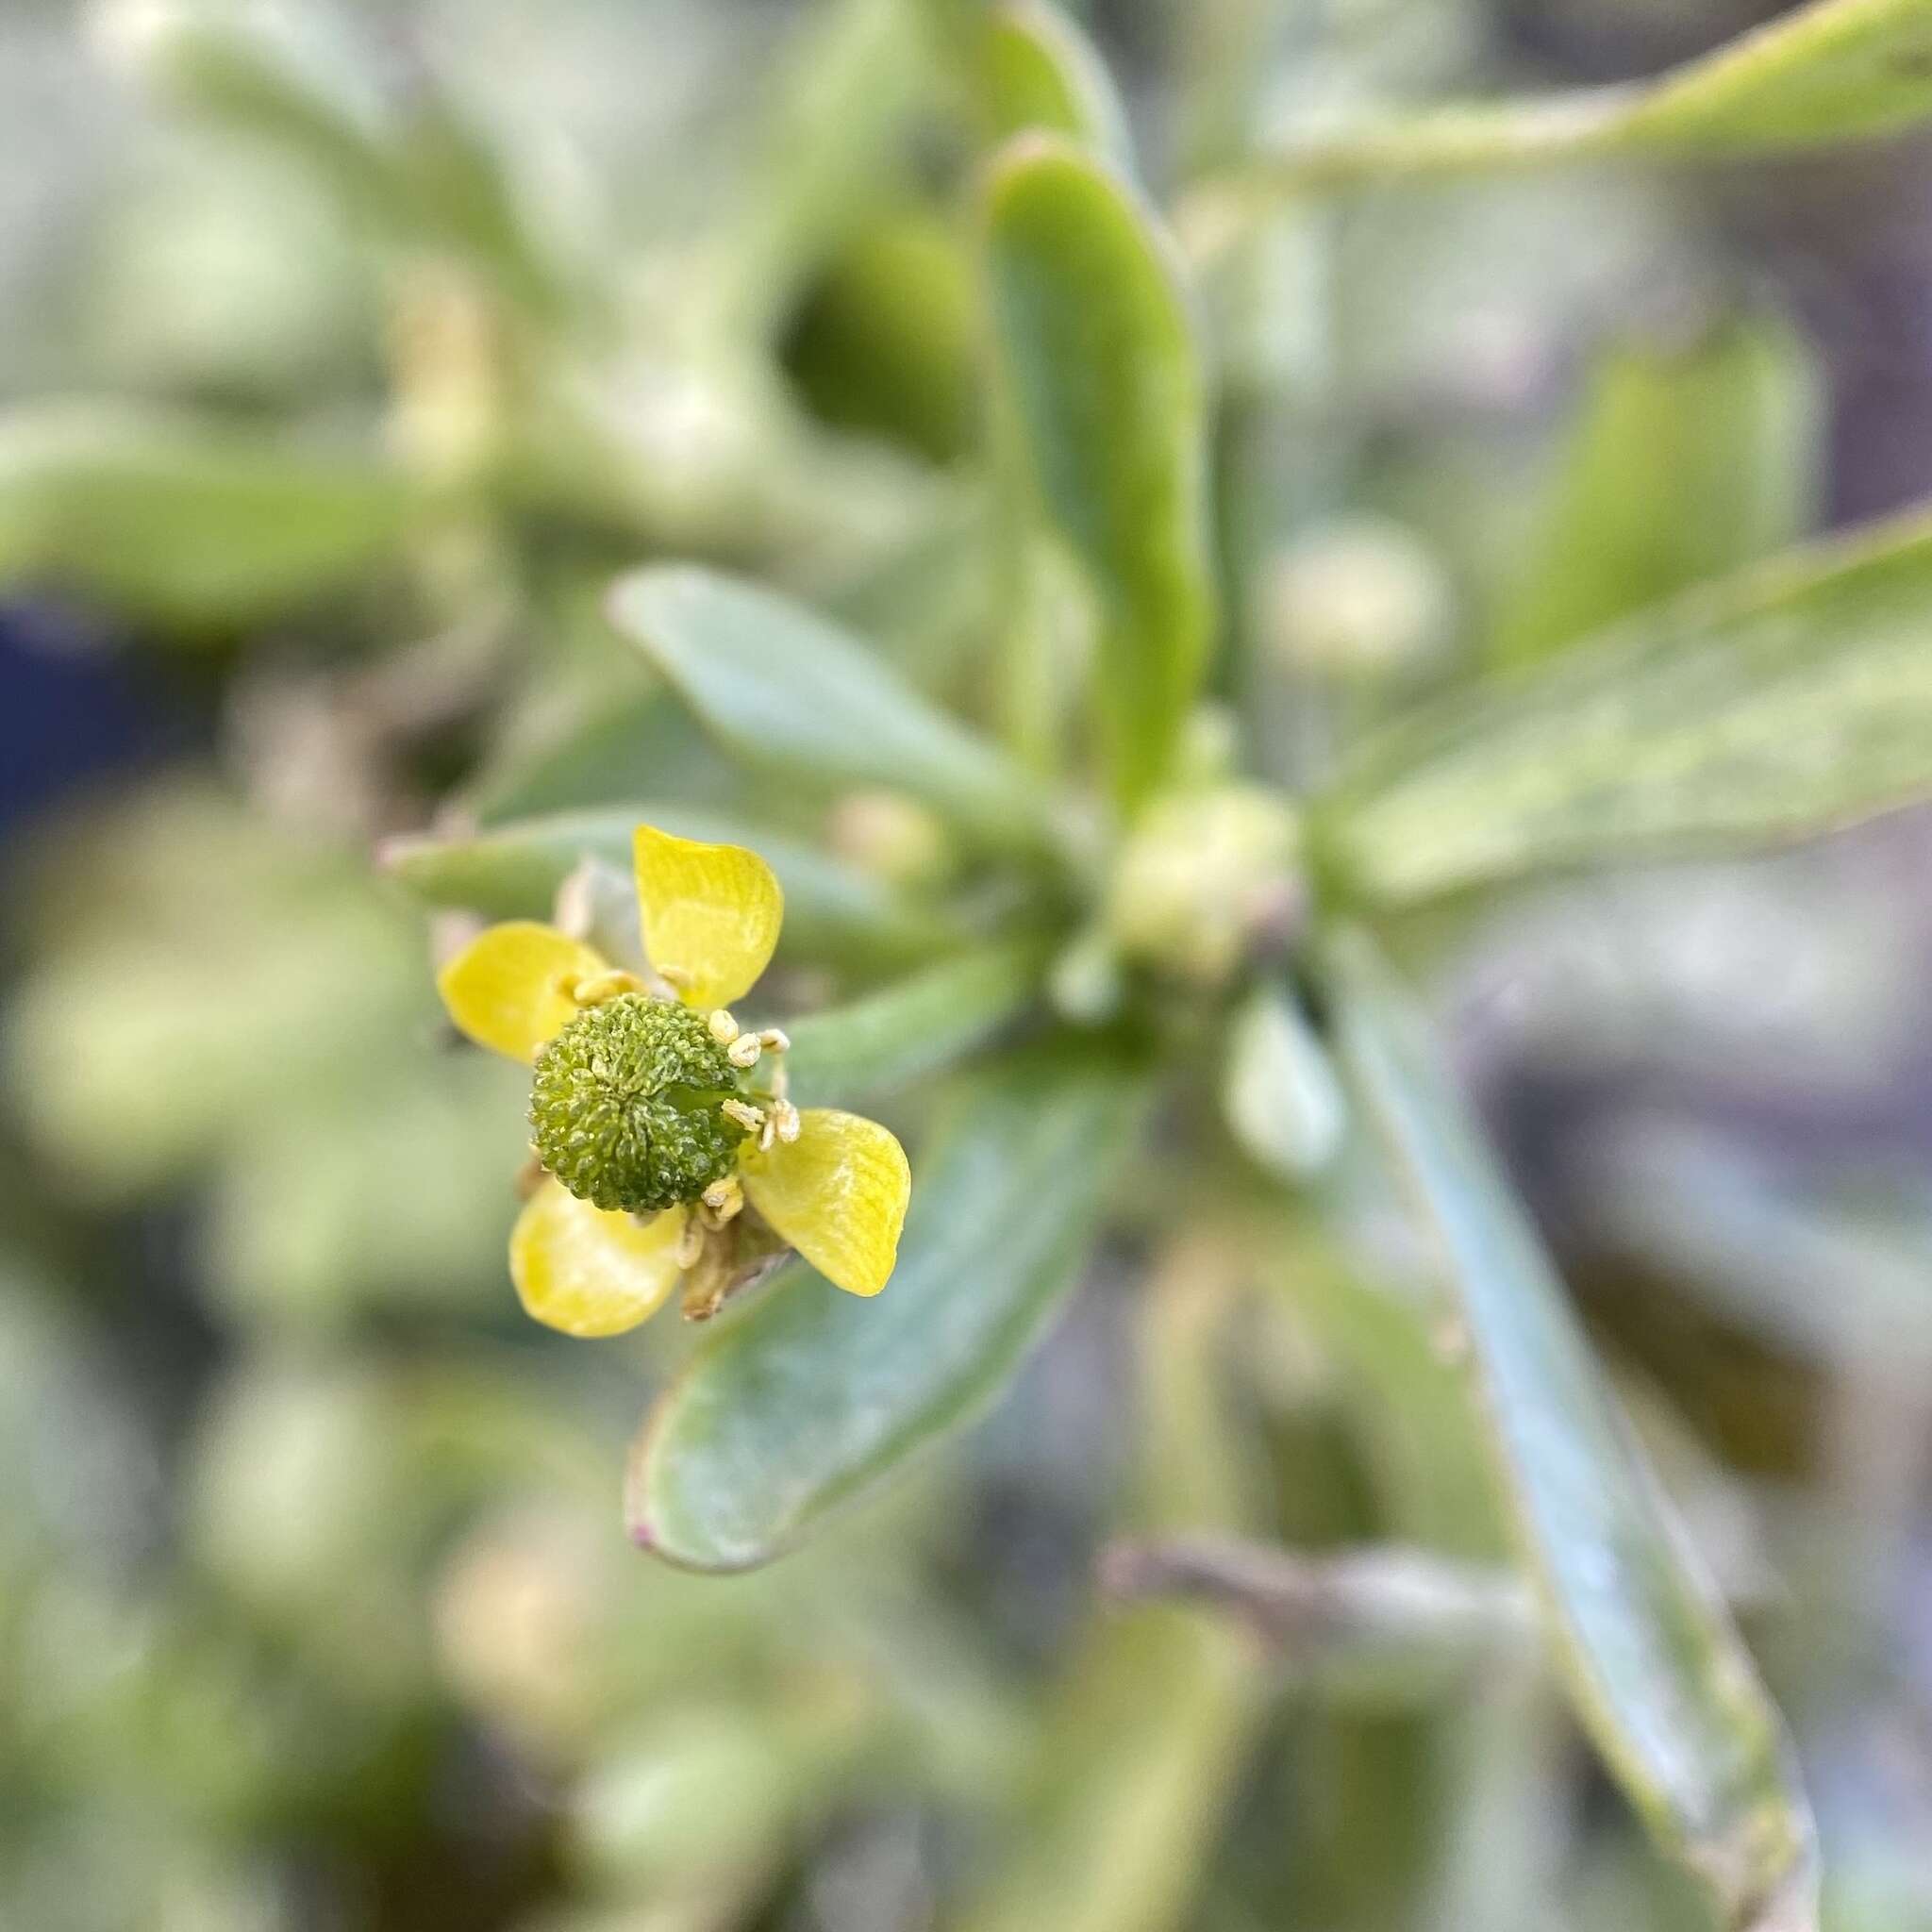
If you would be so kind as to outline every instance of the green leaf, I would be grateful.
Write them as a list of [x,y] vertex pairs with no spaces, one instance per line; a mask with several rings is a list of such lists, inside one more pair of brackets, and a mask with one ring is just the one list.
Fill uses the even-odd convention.
[[561,291],[554,270],[522,217],[513,184],[486,142],[418,68],[408,88],[387,85],[382,61],[370,50],[307,22],[252,13],[243,19],[230,7],[189,5],[159,18],[138,49],[146,76],[172,105],[204,122],[225,125],[284,150],[373,231],[398,240],[454,247],[491,273],[504,291],[538,308],[554,306]]
[[808,1105],[854,1102],[901,1088],[946,1068],[1011,1022],[1031,1003],[1040,987],[1045,960],[1044,948],[1020,941],[968,951],[844,1006],[785,1023],[791,1046],[785,1061],[795,1099]]
[[986,244],[992,312],[1003,376],[1047,517],[1077,553],[1100,593],[1105,614],[1095,689],[1117,798],[1130,811],[1169,774],[1184,724],[1204,679],[1216,618],[1206,512],[1203,386],[1191,325],[1166,242],[1152,215],[1095,160],[1066,142],[1029,135],[1010,144],[993,166],[986,196]]
[[341,587],[395,553],[409,530],[415,500],[406,476],[376,456],[214,427],[188,416],[150,409],[57,404],[18,411],[0,421],[0,587],[50,585],[98,600],[135,619],[185,629],[241,625]]
[[1409,902],[1539,870],[1783,842],[1867,818],[1932,791],[1932,658],[1924,644],[1932,596],[1932,519],[1920,513],[1762,565],[1631,620],[1521,675],[1495,677],[1412,715],[1365,747],[1317,816],[1316,838],[1341,878],[1383,903]]
[[1726,1928],[1812,1926],[1815,1881],[1809,1812],[1792,1774],[1781,1724],[1712,1588],[1703,1575],[1593,1358],[1578,1320],[1524,1211],[1498,1174],[1479,1129],[1452,1088],[1404,991],[1363,937],[1346,933],[1328,956],[1337,1046],[1365,1112],[1380,1132],[1439,1253],[1466,1347],[1466,1368],[1524,1559],[1532,1571],[1580,1719],[1660,1843],[1702,1882]]
[[1778,320],[1735,320],[1684,346],[1614,346],[1596,366],[1531,563],[1498,613],[1491,655],[1501,664],[1527,663],[1575,638],[1691,586],[1769,556],[1799,539],[1809,524],[1822,467],[1820,399],[1815,369],[1803,341]]
[[[1212,1865],[1256,1735],[1266,1717],[1274,1671],[1251,1634],[1229,1618],[1119,1600],[1094,1606],[1059,1685],[1045,1701],[1037,1746],[1017,1785],[1013,1827],[977,1897],[970,1897],[951,1922],[963,1932],[1165,1932],[1195,1919],[1189,1910]],[[1181,1241],[1156,1259],[1153,1280],[1135,1305],[1134,1469],[1126,1511],[1139,1533],[1242,1529],[1247,1499],[1258,1493],[1243,1453],[1248,1442],[1225,1382],[1243,1258],[1231,1247]],[[1117,1550],[1103,1558],[1110,1582],[1120,1571]]]
[[608,598],[608,618],[620,634],[641,649],[714,736],[746,762],[778,771],[816,789],[870,786],[898,790],[924,799],[964,830],[995,844],[1037,844],[1045,835],[1046,807],[1038,786],[994,747],[931,705],[879,658],[816,614],[761,589],[693,566],[643,569],[619,580]]
[[651,1417],[633,1450],[625,1503],[635,1540],[677,1564],[701,1570],[741,1570],[772,1559],[812,1531],[835,1506],[887,1477],[912,1453],[962,1424],[991,1401],[1075,1282],[1112,1178],[1137,1128],[1145,1083],[1119,1054],[1049,1046],[1000,1065],[967,1095],[939,1147],[915,1162],[910,1209],[894,1275],[876,1300],[848,1297],[800,1266],[758,1306],[708,1340]]
[[1261,202],[1315,190],[1513,168],[1618,154],[1744,155],[1892,133],[1932,114],[1932,0],[1817,0],[1653,81],[1549,96],[1458,105],[1290,138],[1271,156],[1224,175],[1201,190],[1205,197]]
[[1227,1041],[1227,1061],[1222,1083],[1223,1112],[1234,1140],[1257,1164],[1280,1178],[1307,1182],[1336,1157],[1347,1126],[1345,1108],[1329,1058],[1293,995],[1280,985],[1258,985],[1235,1015]]
[[471,908],[496,918],[549,917],[558,888],[584,858],[599,859],[630,877],[632,830],[644,822],[684,838],[744,845],[758,852],[775,871],[787,898],[782,945],[788,953],[841,960],[856,953],[874,966],[926,958],[957,938],[943,920],[900,897],[882,883],[810,847],[709,809],[647,804],[613,810],[538,817],[468,835],[405,837],[388,841],[379,855],[386,871],[431,905]]
[[978,66],[981,103],[996,141],[1031,131],[1062,135],[1089,148],[1124,172],[1131,172],[1133,158],[1124,112],[1106,66],[1075,23],[1057,8],[1026,0],[994,8],[981,26]]

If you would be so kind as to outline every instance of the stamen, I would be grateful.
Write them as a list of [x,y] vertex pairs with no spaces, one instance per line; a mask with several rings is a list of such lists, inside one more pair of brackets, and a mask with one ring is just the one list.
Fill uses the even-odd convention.
[[688,1219],[681,1232],[675,1257],[678,1269],[686,1273],[695,1267],[705,1251],[707,1231],[695,1216]]
[[575,980],[569,988],[570,995],[578,1007],[594,1007],[625,994],[643,991],[641,983],[635,974],[621,969],[612,969],[591,976]]
[[802,1118],[798,1108],[788,1100],[781,1097],[774,1099],[772,1110],[772,1124],[777,1140],[788,1144],[796,1143],[802,1129]]
[[737,1038],[728,1047],[727,1056],[732,1064],[741,1070],[747,1070],[757,1064],[762,1050],[760,1039],[758,1035],[744,1034]]
[[766,1050],[778,1055],[790,1050],[791,1043],[789,1037],[781,1028],[768,1027],[761,1030],[758,1036],[761,1045]]
[[766,1124],[766,1116],[760,1108],[749,1103],[736,1099],[726,1099],[720,1104],[720,1110],[726,1117],[749,1132],[758,1132]]
[[722,1045],[729,1047],[740,1038],[740,1028],[733,1015],[727,1009],[718,1008],[709,1014],[708,1024],[712,1037]]
[[742,1188],[736,1175],[727,1175],[713,1183],[706,1190],[702,1197],[703,1207],[712,1218],[712,1225],[721,1228],[743,1210],[744,1199]]

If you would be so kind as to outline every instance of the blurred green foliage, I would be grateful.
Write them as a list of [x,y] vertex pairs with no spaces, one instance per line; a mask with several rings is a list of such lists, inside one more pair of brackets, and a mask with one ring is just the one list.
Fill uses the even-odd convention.
[[[1896,809],[1932,793],[1931,555],[1924,510],[1822,537],[1836,385],[1802,276],[1749,240],[1782,197],[1854,163],[1798,158],[1932,116],[1932,10],[1920,0],[1821,0],[1754,27],[1749,8],[1347,0],[1061,9],[971,0],[137,0],[0,16],[0,119],[26,164],[0,185],[0,625],[68,610],[84,648],[143,665],[201,721],[197,747],[45,813],[10,843],[0,1019],[0,1923],[39,1932],[1908,1931],[1932,1924],[1923,820]],[[801,1264],[696,1336],[660,1320],[594,1346],[534,1330],[516,1311],[502,1245],[515,1208],[521,1076],[447,1033],[431,965],[481,921],[560,903],[614,959],[636,947],[630,829],[756,847],[784,881],[784,944],[763,998],[808,1102],[876,1107],[912,1148],[915,1194],[899,1270],[879,1300],[841,1297]],[[1923,156],[1861,147],[1883,208],[1924,193]]]

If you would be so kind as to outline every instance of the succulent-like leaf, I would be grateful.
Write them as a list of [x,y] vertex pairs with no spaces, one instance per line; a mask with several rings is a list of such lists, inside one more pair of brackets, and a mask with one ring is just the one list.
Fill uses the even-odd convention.
[[972,949],[879,989],[849,1004],[810,1014],[786,1025],[791,1045],[787,1063],[795,1098],[853,1100],[890,1091],[945,1068],[1018,1016],[1037,991],[1045,966],[1043,948],[1024,941]]
[[1356,887],[1381,902],[1409,902],[1535,871],[1783,842],[1872,816],[1932,792],[1932,656],[1924,644],[1932,594],[1932,519],[1922,512],[1705,586],[1584,642],[1522,675],[1496,677],[1414,714],[1365,747],[1318,816],[1317,840]]
[[1077,25],[1058,8],[1031,0],[1014,0],[992,10],[981,26],[978,67],[981,102],[996,137],[1004,139],[1029,131],[1059,134],[1078,142],[1123,170],[1132,169],[1132,154],[1124,111],[1107,68]]
[[1442,1262],[1493,1464],[1581,1721],[1662,1846],[1700,1879],[1726,1928],[1811,1925],[1815,1882],[1810,1816],[1790,1764],[1782,1726],[1713,1588],[1704,1576],[1593,1358],[1580,1324],[1537,1237],[1438,1061],[1403,991],[1365,938],[1346,933],[1329,951],[1337,1046],[1364,1112],[1384,1139]]
[[1074,1284],[1113,1174],[1141,1118],[1145,1076],[1121,1056],[1047,1045],[991,1071],[965,1099],[940,1145],[922,1158],[895,1274],[884,1295],[862,1302],[797,1269],[761,1304],[707,1341],[648,1422],[632,1453],[625,1505],[635,1539],[679,1565],[707,1570],[744,1569],[771,1559],[809,1533],[837,1504],[890,1476],[909,1455],[959,1425],[991,1400]]
[[217,428],[185,415],[124,406],[112,408],[53,406],[20,411],[0,422],[0,585],[51,585],[92,598],[140,620],[186,630],[237,627],[330,592],[394,554],[411,526],[415,497],[407,477],[381,458]]
[[391,874],[429,904],[475,909],[497,917],[541,916],[550,912],[558,888],[585,858],[595,858],[631,874],[635,826],[645,822],[686,838],[747,846],[768,862],[784,891],[786,915],[781,949],[789,956],[861,959],[885,968],[928,957],[952,936],[944,921],[906,900],[875,878],[811,847],[726,814],[651,802],[628,808],[541,816],[474,833],[398,838],[383,846],[382,862]]
[[1607,155],[1744,155],[1886,134],[1932,115],[1932,5],[1926,0],[1815,0],[1654,81],[1549,96],[1459,105],[1288,139],[1265,159],[1243,165],[1214,187],[1264,200],[1325,188],[1526,167]]
[[1034,843],[1044,835],[1044,804],[1038,788],[1004,754],[932,705],[879,658],[828,622],[780,596],[748,583],[694,567],[653,567],[620,579],[608,599],[609,620],[675,686],[707,729],[748,763],[786,774],[815,788],[882,787],[925,799],[963,831],[998,843]]
[[1148,210],[1092,157],[1063,140],[1028,135],[1011,143],[994,163],[986,196],[986,249],[992,311],[1003,375],[1047,517],[1073,546],[1095,582],[1105,609],[1094,697],[1106,735],[1116,797],[1131,811],[1169,773],[1183,726],[1206,672],[1215,618],[1206,511],[1203,385],[1191,324],[1164,237]]
[[1807,533],[1823,470],[1818,375],[1804,341],[1786,325],[1765,318],[1734,320],[1686,345],[1631,343],[1613,346],[1594,368],[1548,512],[1522,575],[1510,585],[1497,616],[1490,655],[1499,664],[1525,664],[1628,614],[1779,551]]

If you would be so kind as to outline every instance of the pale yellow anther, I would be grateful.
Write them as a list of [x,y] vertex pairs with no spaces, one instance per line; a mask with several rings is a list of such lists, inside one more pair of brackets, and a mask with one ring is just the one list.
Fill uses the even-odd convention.
[[687,1272],[695,1267],[705,1252],[707,1230],[697,1217],[691,1217],[682,1228],[675,1254],[675,1265],[680,1272]]
[[772,1123],[775,1130],[776,1140],[787,1144],[796,1143],[802,1129],[802,1118],[798,1108],[787,1099],[775,1099],[772,1110]]
[[728,1047],[740,1038],[740,1028],[733,1015],[724,1008],[711,1012],[708,1020],[708,1030],[719,1044]]
[[741,1070],[747,1070],[757,1064],[762,1051],[761,1040],[757,1035],[743,1034],[731,1043],[727,1050],[727,1057],[732,1065]]
[[729,1119],[749,1132],[758,1132],[765,1125],[766,1117],[762,1110],[754,1105],[738,1099],[728,1099],[722,1102],[720,1110]]
[[702,1196],[702,1206],[712,1227],[722,1228],[742,1211],[744,1201],[742,1187],[735,1175],[727,1175],[708,1186]]
[[789,1051],[791,1043],[789,1037],[781,1028],[768,1027],[761,1030],[758,1036],[761,1045],[768,1052],[782,1054]]
[[758,1133],[758,1142],[760,1153],[769,1153],[774,1146],[776,1137],[776,1123],[774,1118],[768,1118]]
[[635,974],[621,969],[612,969],[575,981],[570,988],[570,995],[578,1007],[587,1008],[606,1003],[622,995],[643,991],[641,982]]

